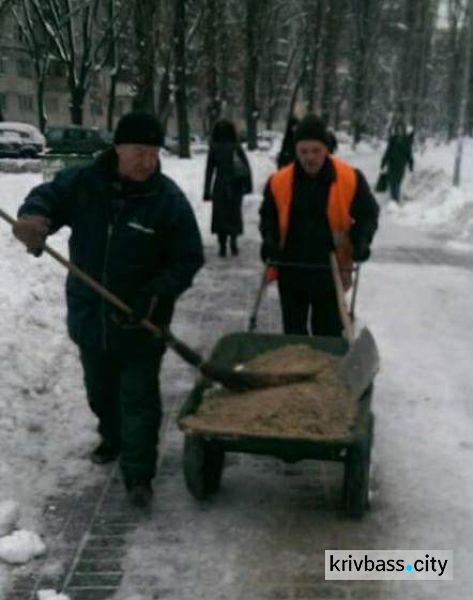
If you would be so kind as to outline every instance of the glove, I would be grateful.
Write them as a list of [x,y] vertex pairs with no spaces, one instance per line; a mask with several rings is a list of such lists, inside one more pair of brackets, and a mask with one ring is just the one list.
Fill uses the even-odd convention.
[[141,320],[146,319],[150,319],[157,306],[158,298],[153,290],[146,288],[136,295],[135,299],[130,303],[130,307],[132,310],[132,314],[128,315],[121,312],[113,312],[112,317],[113,321],[121,327],[125,329],[136,329],[139,325]]
[[276,262],[280,260],[280,250],[277,244],[273,240],[269,239],[264,239],[262,244],[260,253],[262,261],[266,263],[269,262]]
[[130,317],[134,322],[138,324],[141,320],[146,319],[150,319],[157,305],[158,299],[154,291],[147,291],[142,294],[138,295],[134,302],[133,302],[131,306],[133,313]]
[[38,257],[42,254],[47,236],[49,232],[49,227],[51,223],[50,219],[40,215],[26,215],[19,218],[13,225],[13,235],[27,247],[27,251],[37,257]]
[[366,241],[361,241],[353,245],[352,255],[354,262],[363,262],[368,260],[371,253],[370,246]]

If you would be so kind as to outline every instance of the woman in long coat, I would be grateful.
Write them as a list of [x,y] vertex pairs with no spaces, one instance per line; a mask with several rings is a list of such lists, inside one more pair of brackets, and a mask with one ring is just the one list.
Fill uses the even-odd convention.
[[230,248],[233,256],[238,255],[237,237],[243,233],[242,203],[243,195],[250,193],[252,189],[252,180],[250,167],[245,153],[238,142],[235,126],[230,120],[220,119],[213,128],[205,175],[204,194],[204,201],[212,201],[212,212],[211,231],[218,236],[219,248],[219,255],[223,257],[227,256],[227,242],[230,241]]

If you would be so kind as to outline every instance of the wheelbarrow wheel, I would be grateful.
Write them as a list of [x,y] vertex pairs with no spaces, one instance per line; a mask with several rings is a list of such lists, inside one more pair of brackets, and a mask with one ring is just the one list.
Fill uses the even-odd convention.
[[344,507],[347,514],[352,517],[361,518],[369,507],[370,458],[373,435],[373,415],[369,414],[368,435],[358,444],[349,449],[345,463],[344,490]]
[[184,443],[184,457],[183,462],[184,476],[187,487],[191,494],[198,500],[203,500],[213,494],[217,493],[219,489],[224,465],[224,460],[225,454],[219,444],[208,442],[191,435],[186,435]]

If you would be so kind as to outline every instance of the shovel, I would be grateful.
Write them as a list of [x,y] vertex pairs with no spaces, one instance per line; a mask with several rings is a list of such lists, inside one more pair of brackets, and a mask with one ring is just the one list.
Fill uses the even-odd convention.
[[[254,373],[246,371],[238,371],[220,366],[210,362],[206,362],[201,355],[182,341],[174,336],[168,328],[160,328],[147,319],[142,319],[139,324],[153,335],[159,337],[181,357],[185,362],[198,369],[204,377],[213,380],[234,391],[240,391],[265,387],[281,385],[309,379],[312,375],[299,373],[291,374]],[[52,248],[45,244],[43,250],[77,277],[86,285],[111,304],[129,316],[133,315],[132,309],[120,299],[91,277]],[[16,221],[0,208],[0,217],[13,226]]]
[[353,321],[350,315],[346,302],[345,294],[339,267],[335,252],[330,252],[330,265],[334,282],[340,318],[342,323],[345,337],[350,345],[352,345],[354,341],[354,328]]
[[269,267],[265,264],[263,271],[260,284],[258,290],[253,309],[249,318],[248,328],[248,332],[252,332],[256,329],[257,325],[257,315],[260,307],[264,292],[268,284],[267,276]]

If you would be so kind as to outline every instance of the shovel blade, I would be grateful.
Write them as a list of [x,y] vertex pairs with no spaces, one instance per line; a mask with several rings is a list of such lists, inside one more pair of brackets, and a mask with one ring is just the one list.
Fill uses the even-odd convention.
[[379,369],[379,353],[373,336],[367,328],[363,328],[359,335],[355,339],[348,352],[342,360],[338,368],[338,371],[341,378],[348,386],[352,395],[356,399],[360,398],[373,381],[376,374]]

